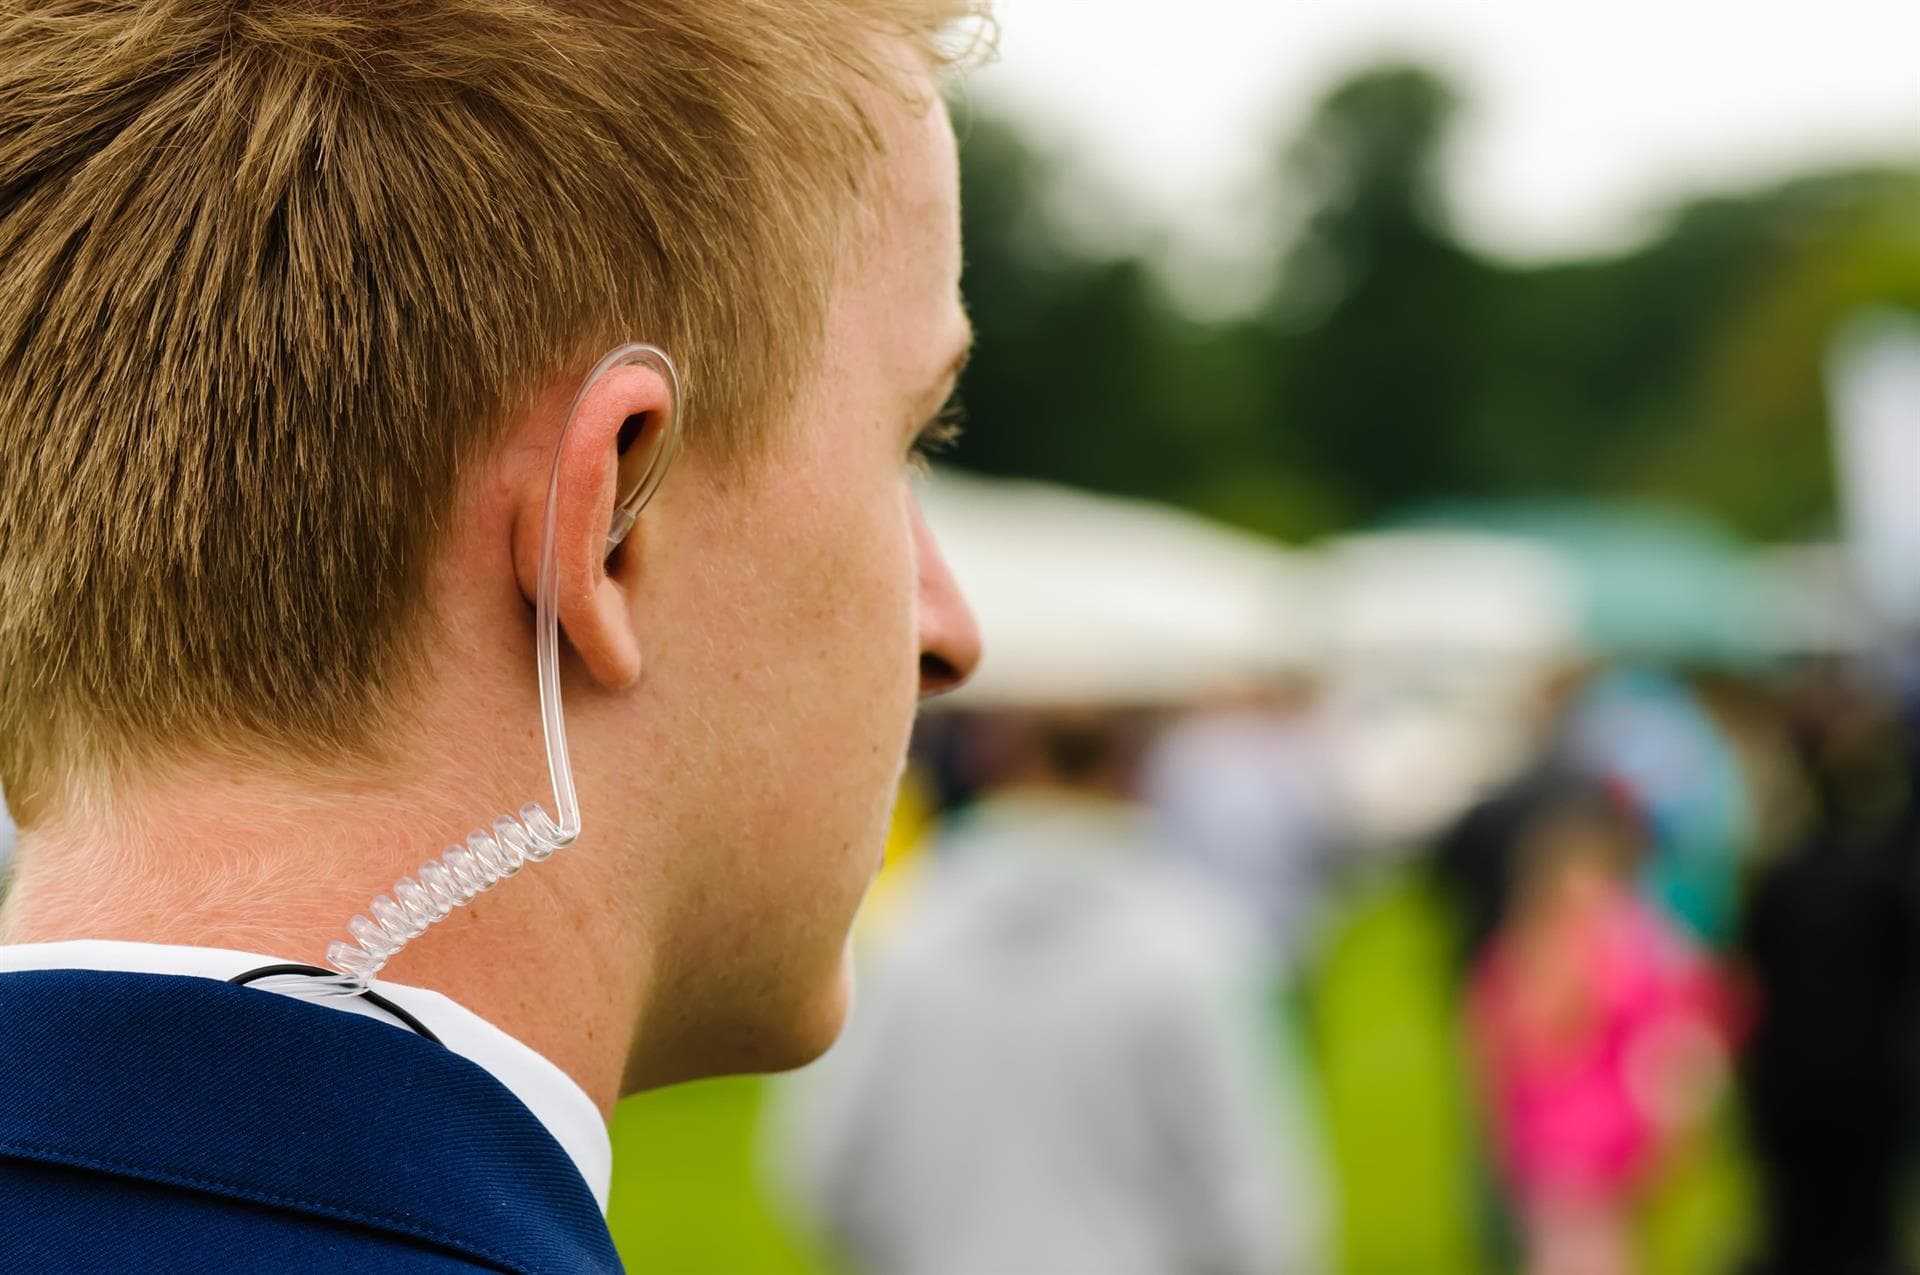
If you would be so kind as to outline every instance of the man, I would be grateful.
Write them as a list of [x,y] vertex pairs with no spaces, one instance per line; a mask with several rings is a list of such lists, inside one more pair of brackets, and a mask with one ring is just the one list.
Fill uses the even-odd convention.
[[[800,1065],[834,1040],[848,1003],[845,934],[878,857],[917,697],[958,685],[978,661],[978,633],[916,510],[909,462],[964,358],[953,140],[935,83],[959,0],[555,0],[54,1],[0,5],[0,778],[20,834],[0,953],[0,1270],[608,1270],[606,1118],[621,1095],[697,1076]],[[368,899],[472,829],[545,793],[532,612],[549,475],[555,475],[561,676],[585,830],[577,841],[416,938],[375,985],[404,1019],[355,998],[305,999],[223,981],[274,962],[314,963]],[[624,450],[668,427],[686,440],[671,475],[616,550],[605,544]],[[572,399],[600,354],[634,339],[664,347],[685,376],[684,420],[662,372],[636,364],[598,379],[567,426]]]
[[1133,802],[1125,726],[1099,713],[1043,711],[1006,723],[1006,772],[940,835],[935,855],[873,959],[873,981],[842,1044],[792,1092],[779,1150],[796,1202],[855,1269],[880,1275],[1254,1273],[1326,1271],[1314,1158],[1289,1064],[1267,1020],[1265,958],[1250,919],[1171,861],[1145,809]]

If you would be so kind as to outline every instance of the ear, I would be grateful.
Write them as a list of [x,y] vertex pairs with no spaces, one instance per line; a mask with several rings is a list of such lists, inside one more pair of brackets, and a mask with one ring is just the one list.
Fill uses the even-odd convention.
[[[625,365],[606,371],[582,394],[569,427],[562,419],[553,432],[561,437],[557,467],[556,554],[558,622],[594,680],[608,687],[624,687],[636,681],[641,671],[640,636],[630,597],[631,582],[611,572],[607,538],[618,498],[624,453],[642,455],[661,442],[672,406],[672,391],[661,373],[645,365]],[[536,601],[550,469],[541,464],[522,483],[513,521],[513,555],[520,592],[531,608]],[[626,534],[629,542],[641,534],[640,523]]]

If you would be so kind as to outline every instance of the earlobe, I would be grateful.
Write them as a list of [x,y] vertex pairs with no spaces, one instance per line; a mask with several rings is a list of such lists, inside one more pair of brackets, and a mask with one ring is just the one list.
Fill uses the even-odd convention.
[[540,432],[559,441],[552,467],[527,474],[515,512],[513,556],[520,592],[530,605],[535,601],[550,487],[554,495],[553,526],[557,615],[562,632],[594,679],[610,689],[632,685],[641,673],[641,637],[630,591],[639,582],[631,569],[618,576],[608,571],[618,539],[609,529],[630,525],[665,473],[677,427],[677,391],[670,362],[645,347],[623,347],[601,361],[573,402],[570,417]]

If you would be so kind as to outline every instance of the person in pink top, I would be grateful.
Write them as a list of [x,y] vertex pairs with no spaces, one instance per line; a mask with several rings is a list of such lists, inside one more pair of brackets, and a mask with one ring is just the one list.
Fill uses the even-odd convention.
[[1628,1220],[1634,1200],[1679,1137],[1696,1122],[1725,1070],[1725,1017],[1712,966],[1675,925],[1640,898],[1633,883],[1642,835],[1622,803],[1604,793],[1575,791],[1548,805],[1521,836],[1511,910],[1470,976],[1468,1025],[1479,1058],[1500,1167],[1521,1225],[1530,1275],[1622,1275],[1632,1269]]

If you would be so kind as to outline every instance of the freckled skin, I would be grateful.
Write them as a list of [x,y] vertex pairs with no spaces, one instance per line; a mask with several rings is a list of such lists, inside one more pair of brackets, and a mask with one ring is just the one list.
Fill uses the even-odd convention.
[[[642,1016],[645,1039],[627,1081],[633,1087],[715,1070],[775,1069],[806,1062],[830,1044],[844,1020],[850,988],[845,935],[879,861],[916,703],[924,691],[920,656],[930,651],[964,675],[978,659],[978,632],[920,516],[906,465],[907,447],[950,388],[942,381],[969,331],[960,301],[956,163],[950,123],[936,101],[922,112],[891,103],[883,206],[870,243],[856,255],[832,306],[820,379],[798,412],[797,429],[725,502],[687,519],[700,569],[668,605],[672,613],[702,617],[698,643],[665,639],[646,677],[685,690],[666,711],[688,714],[650,745],[669,750],[682,852],[704,865],[695,885],[657,916],[655,997]],[[710,498],[716,484],[697,459],[661,493],[675,512]]]

